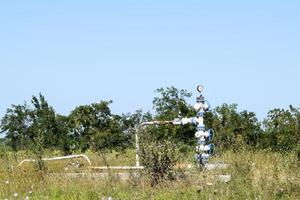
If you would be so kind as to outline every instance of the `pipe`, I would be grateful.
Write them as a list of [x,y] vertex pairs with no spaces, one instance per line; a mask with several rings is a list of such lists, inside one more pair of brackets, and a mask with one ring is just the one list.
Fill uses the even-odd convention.
[[[84,158],[89,164],[90,166],[91,164],[91,162],[89,158],[87,157],[89,156],[83,155],[71,155],[67,156],[58,157],[48,158],[42,158],[43,161],[48,161],[63,160],[67,159],[80,158]],[[22,161],[18,164],[18,167],[22,165],[26,162],[34,162],[37,160],[33,159],[26,159]]]
[[143,170],[144,168],[144,166],[102,166],[98,167],[89,167],[90,169],[101,170],[110,170],[108,169],[117,170]]

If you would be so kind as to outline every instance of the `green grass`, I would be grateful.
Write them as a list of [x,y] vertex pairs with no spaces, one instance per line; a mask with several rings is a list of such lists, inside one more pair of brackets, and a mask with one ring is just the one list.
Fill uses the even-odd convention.
[[[166,181],[152,188],[146,175],[144,175],[138,180],[134,178],[124,181],[112,178],[101,179],[81,178],[70,178],[62,176],[55,177],[48,175],[52,172],[65,172],[65,166],[69,161],[47,163],[48,171],[42,174],[36,171],[31,163],[21,168],[15,167],[19,161],[27,157],[25,152],[19,152],[15,158],[11,152],[8,156],[8,160],[4,159],[0,160],[0,199],[23,199],[27,196],[31,199],[99,199],[110,196],[114,199],[239,199],[300,199],[300,165],[295,153],[292,152],[286,155],[265,151],[258,151],[252,152],[247,150],[237,153],[230,151],[225,152],[221,155],[217,155],[210,161],[213,162],[223,161],[231,166],[227,169],[207,172],[197,171],[191,171],[175,181]],[[123,154],[113,152],[105,156],[109,165],[134,165],[134,151],[129,151]],[[104,165],[103,156],[91,153],[87,153],[91,158],[93,164],[98,165]],[[232,180],[228,183],[222,183],[217,181],[216,177],[222,174],[232,174]],[[84,166],[83,169],[71,169],[72,172],[91,172]],[[18,197],[14,198],[14,193],[18,193]],[[82,159],[80,162],[85,163]],[[58,154],[57,152],[51,155]]]

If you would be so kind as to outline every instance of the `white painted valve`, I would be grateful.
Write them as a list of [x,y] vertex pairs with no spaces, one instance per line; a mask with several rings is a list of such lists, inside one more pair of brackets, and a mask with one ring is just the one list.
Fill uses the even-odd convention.
[[198,145],[200,146],[196,146],[196,150],[197,152],[204,151],[209,151],[210,150],[210,146],[208,145]]
[[203,159],[207,159],[211,156],[209,154],[203,153],[201,155],[202,160]]
[[202,103],[197,103],[194,105],[194,109],[197,111],[200,111],[202,109],[203,111],[204,107],[204,104]]
[[200,145],[204,145],[206,142],[206,141],[205,137],[200,137],[199,139],[198,137],[198,142],[196,142]]
[[197,112],[202,110],[203,111],[207,111],[208,110],[210,106],[206,100],[204,103],[200,102],[195,104],[194,107],[194,108]]
[[210,136],[208,135],[210,134],[206,131],[204,131],[200,130],[202,131],[198,131],[195,133],[195,137],[197,138],[206,137]]
[[206,131],[200,130],[195,133],[195,137],[198,138],[202,138],[202,137],[208,140],[209,141],[211,141],[213,139],[214,135],[214,131],[211,129],[210,129]]

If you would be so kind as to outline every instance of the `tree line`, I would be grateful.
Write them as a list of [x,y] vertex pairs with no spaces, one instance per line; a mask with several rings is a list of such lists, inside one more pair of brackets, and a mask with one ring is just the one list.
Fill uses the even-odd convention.
[[[134,135],[136,128],[142,121],[155,120],[171,120],[178,117],[193,116],[197,115],[192,105],[188,104],[187,100],[192,97],[192,93],[182,89],[181,90],[174,87],[161,88],[156,90],[156,96],[153,101],[154,114],[140,110],[130,113],[118,115],[111,112],[110,105],[113,101],[102,101],[88,105],[81,105],[77,107],[66,116],[56,113],[53,107],[49,105],[45,97],[41,94],[32,97],[30,104],[26,103],[18,105],[12,105],[1,120],[0,130],[4,137],[0,142],[4,144],[14,151],[25,150],[29,150],[41,152],[45,150],[61,150],[65,155],[77,152],[84,152],[88,150],[96,151],[103,150],[122,150],[134,147]],[[300,151],[300,109],[290,106],[286,109],[274,109],[268,112],[267,117],[262,121],[258,120],[255,113],[245,110],[239,112],[236,104],[224,104],[216,107],[205,115],[205,123],[207,127],[215,130],[215,138],[213,143],[221,150],[231,149],[236,150],[243,148],[270,149],[274,151],[284,152],[295,150]],[[179,126],[175,126],[165,125],[151,130],[151,137],[157,141],[170,141],[182,149],[193,147],[195,143],[195,127],[191,125]]]

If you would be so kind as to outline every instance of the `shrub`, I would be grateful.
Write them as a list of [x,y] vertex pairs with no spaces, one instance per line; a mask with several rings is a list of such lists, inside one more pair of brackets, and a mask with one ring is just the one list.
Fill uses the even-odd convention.
[[138,133],[141,135],[140,140],[141,147],[140,148],[141,161],[145,168],[146,172],[150,178],[151,186],[157,185],[160,181],[167,180],[174,180],[175,176],[174,171],[174,167],[178,160],[178,156],[176,152],[176,145],[170,141],[166,139],[159,139],[155,137],[157,130],[148,128]]

